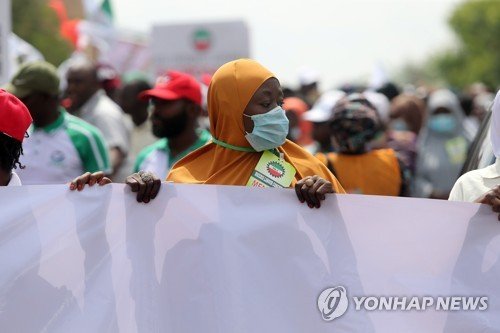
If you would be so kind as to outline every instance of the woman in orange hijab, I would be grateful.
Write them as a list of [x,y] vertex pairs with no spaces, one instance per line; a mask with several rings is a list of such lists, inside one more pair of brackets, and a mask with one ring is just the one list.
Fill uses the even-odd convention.
[[[281,107],[283,96],[279,82],[272,73],[255,61],[247,59],[241,59],[224,64],[213,76],[208,93],[208,107],[210,122],[210,130],[213,138],[212,142],[186,156],[175,165],[166,180],[182,183],[233,185],[246,185],[262,155],[258,145],[248,142],[253,139],[249,136],[257,127],[253,120],[266,114],[281,109],[280,113],[285,120],[285,114]],[[295,186],[300,202],[307,201],[310,206],[319,207],[325,193],[332,192],[345,193],[335,177],[314,157],[302,148],[288,140],[285,141],[288,129],[288,122],[286,122],[286,129],[282,134],[282,139],[274,145],[269,141],[268,149],[277,148],[287,162],[295,168],[296,172],[291,185]]]
[[[250,178],[255,175],[258,163],[266,152],[271,152],[280,157],[277,165],[289,165],[295,173],[289,185],[281,186],[276,182],[266,183],[280,187],[294,187],[299,200],[308,204],[311,208],[315,207],[319,208],[327,193],[345,193],[342,187],[333,174],[317,159],[299,146],[286,139],[288,132],[288,121],[282,108],[283,94],[279,82],[271,72],[255,61],[247,59],[241,59],[224,64],[214,75],[208,91],[208,108],[212,138],[212,142],[194,151],[176,163],[168,174],[167,181],[182,183],[251,186]],[[151,185],[153,181],[148,173],[139,173],[128,177],[127,182],[134,192],[139,192],[138,201],[147,202],[155,197],[159,189]],[[73,182],[79,190],[81,183],[88,183],[85,178]]]

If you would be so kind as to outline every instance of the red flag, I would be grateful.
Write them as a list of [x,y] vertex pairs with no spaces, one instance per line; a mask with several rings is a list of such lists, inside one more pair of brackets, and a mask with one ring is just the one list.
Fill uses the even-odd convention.
[[49,6],[55,11],[59,19],[60,25],[60,32],[61,36],[70,41],[75,48],[76,48],[78,40],[78,31],[77,27],[80,22],[80,19],[69,19],[68,16],[66,6],[62,0],[50,0]]

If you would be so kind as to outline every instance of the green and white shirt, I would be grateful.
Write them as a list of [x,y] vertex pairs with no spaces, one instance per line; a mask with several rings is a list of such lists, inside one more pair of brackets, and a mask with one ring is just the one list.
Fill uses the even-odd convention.
[[46,127],[40,128],[33,126],[29,129],[29,137],[23,141],[23,154],[19,160],[26,168],[16,170],[21,180],[24,185],[43,184],[57,184],[66,183],[86,172],[104,171],[106,173],[110,173],[110,164],[106,144],[100,131],[95,127],[61,109],[60,114],[56,121]]
[[172,156],[168,144],[168,139],[164,138],[157,141],[153,144],[145,148],[139,153],[134,166],[134,172],[143,171],[148,171],[153,173],[161,179],[166,179],[169,171],[176,162],[187,155],[191,152],[203,146],[211,140],[211,136],[209,132],[205,130],[197,130],[198,140],[188,148],[176,156]]

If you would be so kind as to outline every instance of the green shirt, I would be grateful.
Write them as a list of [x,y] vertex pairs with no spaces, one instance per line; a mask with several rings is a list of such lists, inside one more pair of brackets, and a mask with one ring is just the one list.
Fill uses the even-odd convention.
[[145,148],[139,153],[134,166],[134,172],[143,171],[148,171],[153,173],[161,179],[165,179],[167,176],[169,171],[175,163],[193,151],[203,146],[211,140],[211,136],[209,132],[205,130],[197,130],[198,139],[188,148],[175,156],[172,155],[168,145],[168,139],[164,138],[157,141],[153,144]]
[[60,109],[60,116],[51,124],[42,128],[32,126],[29,131],[29,137],[23,141],[23,154],[20,159],[22,164],[26,165],[26,169],[19,169],[18,174],[24,185],[37,184],[52,184],[65,183],[86,172],[94,172],[99,171],[110,172],[110,166],[107,147],[100,130],[81,119],[67,113],[64,109]]

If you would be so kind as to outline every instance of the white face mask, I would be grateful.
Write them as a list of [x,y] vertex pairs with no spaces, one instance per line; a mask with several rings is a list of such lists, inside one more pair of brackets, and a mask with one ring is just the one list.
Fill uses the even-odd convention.
[[282,145],[286,140],[288,134],[289,122],[285,112],[279,105],[266,113],[250,116],[244,114],[244,116],[250,117],[254,123],[254,127],[251,133],[247,133],[245,136],[250,145],[257,151],[262,151],[276,148]]

